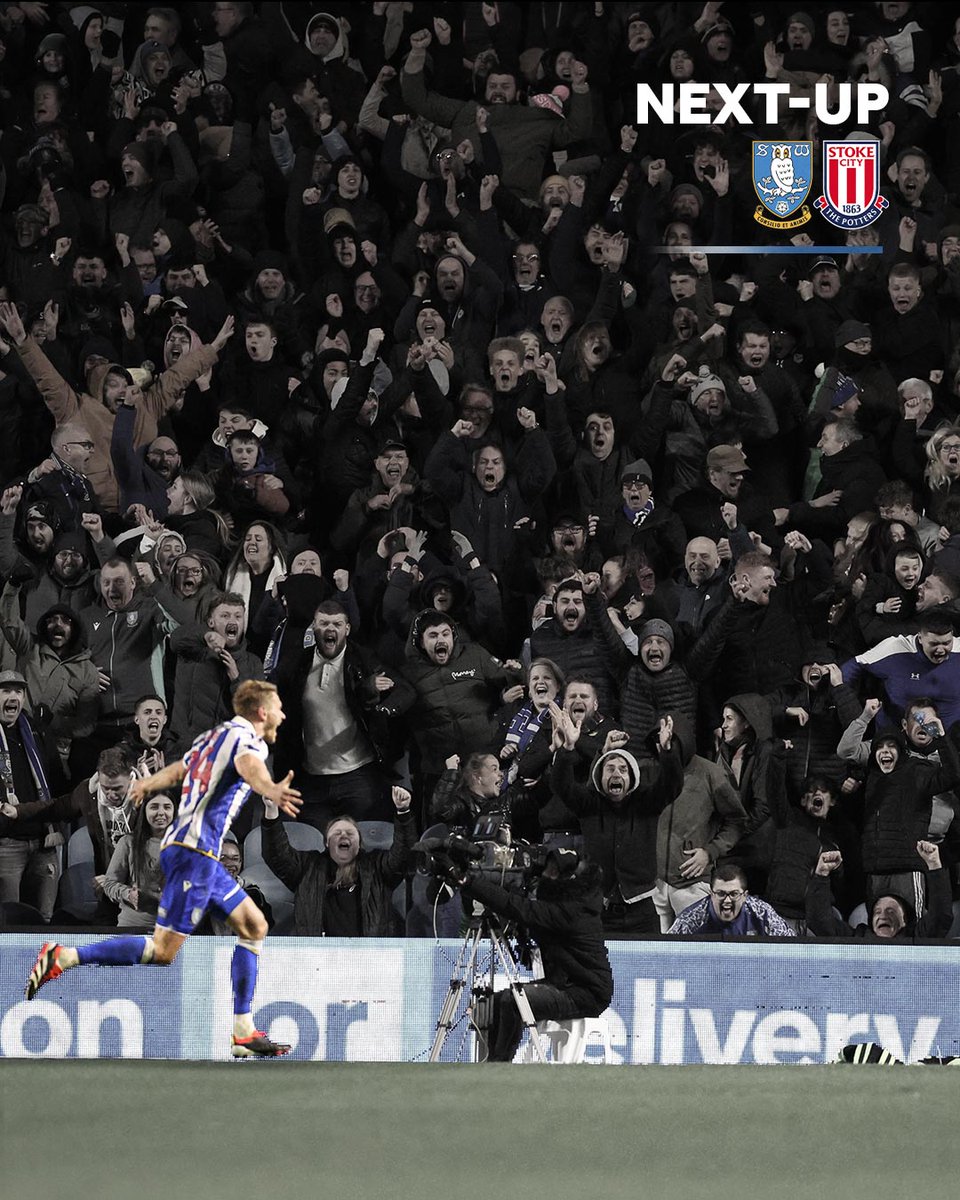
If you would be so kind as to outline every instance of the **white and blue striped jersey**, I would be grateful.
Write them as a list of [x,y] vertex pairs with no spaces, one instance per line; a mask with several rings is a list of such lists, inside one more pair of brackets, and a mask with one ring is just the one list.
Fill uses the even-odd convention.
[[251,788],[238,774],[235,765],[236,757],[250,753],[266,761],[269,752],[266,742],[256,734],[250,722],[241,717],[235,717],[196,739],[183,760],[186,770],[176,817],[164,836],[161,849],[171,845],[179,845],[219,858],[223,838],[250,794]]

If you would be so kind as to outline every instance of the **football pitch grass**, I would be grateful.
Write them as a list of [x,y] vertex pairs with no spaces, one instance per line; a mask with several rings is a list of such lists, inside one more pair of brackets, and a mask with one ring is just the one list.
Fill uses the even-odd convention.
[[913,1067],[575,1067],[263,1062],[214,1063],[19,1060],[0,1060],[0,1176],[3,1196],[67,1200],[169,1200],[218,1198],[390,1200],[517,1197],[521,1200],[649,1200],[713,1194],[738,1200],[901,1200],[912,1193],[937,1200],[957,1194],[956,1128],[960,1069]]

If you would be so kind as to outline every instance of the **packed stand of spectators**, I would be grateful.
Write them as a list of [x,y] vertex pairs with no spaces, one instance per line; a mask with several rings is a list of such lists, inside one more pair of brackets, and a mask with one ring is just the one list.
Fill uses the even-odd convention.
[[[423,889],[410,880],[416,834],[436,825],[471,835],[479,818],[502,814],[516,837],[578,848],[603,873],[604,927],[611,938],[675,933],[948,937],[960,888],[960,161],[960,20],[948,4],[746,5],[711,3],[348,3],[0,4],[0,775],[0,902],[33,904],[43,919],[150,925],[158,896],[157,848],[175,796],[133,810],[125,792],[132,771],[154,771],[231,713],[231,692],[248,677],[274,680],[287,713],[275,746],[275,773],[293,770],[304,801],[300,834],[248,804],[225,857],[278,921],[270,880],[288,885],[288,930],[388,934]],[[816,217],[808,232],[780,233],[756,223],[750,142],[761,136],[813,140],[815,188],[821,138],[876,141],[888,205],[873,225],[845,234]],[[787,84],[776,126],[745,96],[756,124],[636,125],[637,83]],[[885,84],[889,102],[866,129],[789,104],[821,83]],[[703,250],[787,240],[835,249],[785,257]]]

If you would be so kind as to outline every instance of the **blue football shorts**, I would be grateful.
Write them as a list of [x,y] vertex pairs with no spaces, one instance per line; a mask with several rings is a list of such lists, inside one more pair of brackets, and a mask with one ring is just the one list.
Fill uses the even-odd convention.
[[217,859],[181,846],[173,845],[162,849],[160,856],[160,864],[164,874],[165,882],[159,904],[157,926],[186,935],[190,935],[208,910],[226,918],[248,895]]

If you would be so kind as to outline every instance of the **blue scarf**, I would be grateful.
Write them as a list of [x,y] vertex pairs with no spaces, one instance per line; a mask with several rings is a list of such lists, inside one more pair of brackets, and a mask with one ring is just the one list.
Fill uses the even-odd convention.
[[510,769],[504,773],[501,792],[505,792],[518,774],[517,763],[520,756],[539,730],[544,719],[550,716],[547,708],[537,713],[532,701],[521,707],[511,720],[505,739],[505,744],[516,745],[517,753],[513,756]]
[[651,496],[644,506],[638,512],[634,513],[628,506],[624,505],[623,511],[628,521],[636,527],[640,527],[653,512],[655,506],[653,497]]
[[[32,728],[25,713],[21,712],[17,724],[40,801],[48,802],[52,799],[42,760]],[[4,729],[0,723],[0,748],[9,760],[9,750]]]

